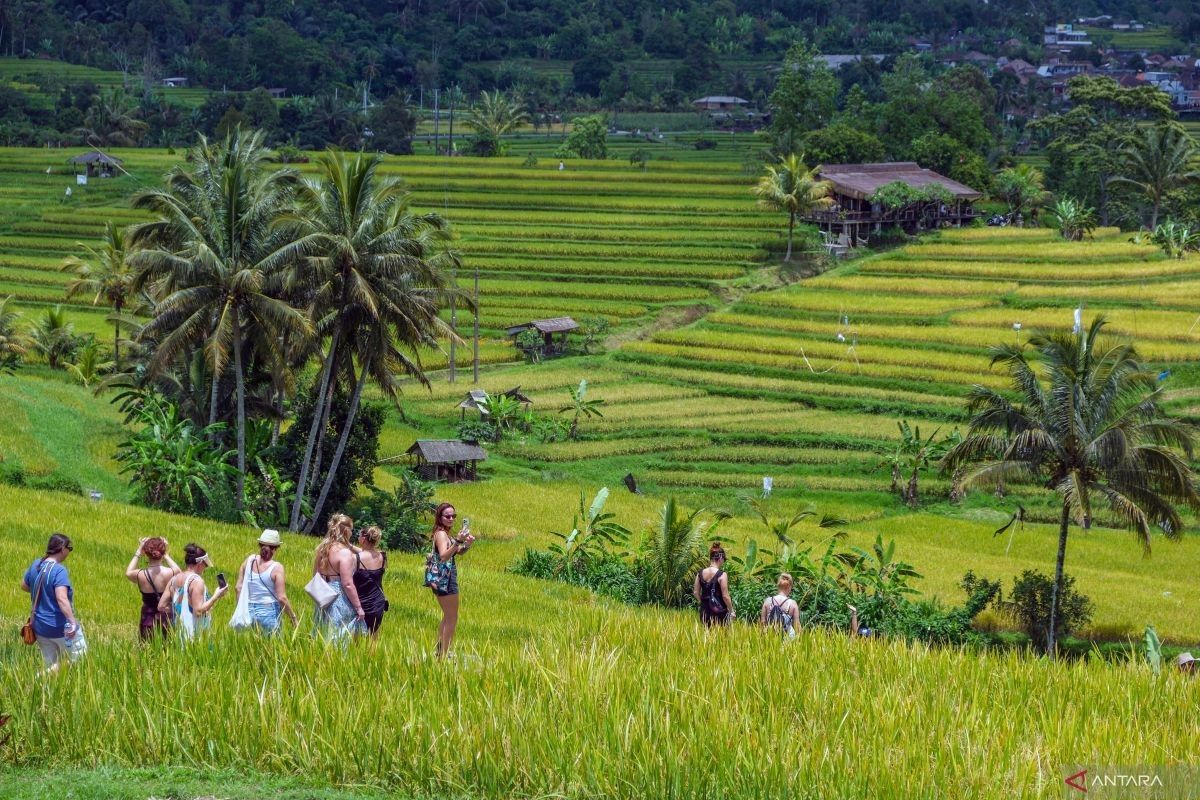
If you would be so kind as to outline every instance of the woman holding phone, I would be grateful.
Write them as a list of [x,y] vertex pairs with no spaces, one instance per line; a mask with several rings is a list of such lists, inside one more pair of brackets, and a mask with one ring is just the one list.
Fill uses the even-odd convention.
[[211,559],[205,550],[197,544],[190,543],[185,546],[185,567],[182,572],[172,577],[162,594],[158,608],[162,613],[172,608],[181,637],[185,642],[194,638],[198,632],[208,629],[211,625],[210,611],[229,589],[223,575],[218,575],[218,590],[210,597],[202,576],[205,570],[212,566]]
[[432,557],[437,559],[439,569],[448,573],[448,579],[441,585],[430,585],[443,612],[443,617],[438,630],[437,658],[446,658],[453,640],[457,623],[459,604],[456,557],[469,549],[476,539],[470,532],[469,521],[464,518],[457,536],[450,534],[457,516],[455,507],[449,503],[442,503],[435,509],[435,520],[432,535]]

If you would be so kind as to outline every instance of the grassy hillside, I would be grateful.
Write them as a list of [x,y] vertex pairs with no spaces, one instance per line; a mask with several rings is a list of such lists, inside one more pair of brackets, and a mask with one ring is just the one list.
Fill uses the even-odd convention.
[[[392,607],[379,648],[328,649],[309,640],[306,623],[273,643],[230,634],[224,626],[233,603],[217,605],[217,629],[207,645],[140,648],[133,642],[138,596],[120,572],[139,535],[166,534],[177,548],[192,538],[210,547],[219,567],[230,574],[252,546],[253,532],[81,499],[0,488],[0,554],[8,565],[22,565],[41,549],[47,530],[64,526],[76,539],[70,566],[92,647],[86,662],[52,682],[36,683],[37,653],[8,636],[0,642],[0,694],[14,734],[3,758],[19,768],[222,766],[239,771],[306,775],[311,780],[395,788],[416,795],[483,797],[573,796],[692,797],[719,786],[727,796],[772,798],[784,795],[834,797],[1057,797],[1062,765],[1129,763],[1186,763],[1192,754],[1191,685],[1171,674],[1156,679],[1140,664],[1118,666],[1096,661],[1050,664],[1021,657],[908,647],[899,642],[851,640],[837,633],[807,632],[790,646],[743,627],[707,636],[690,615],[612,606],[576,589],[509,576],[500,570],[572,488],[515,486],[502,482],[445,492],[479,523],[481,545],[462,561],[463,615],[456,663],[441,665],[429,658],[437,616],[429,594],[418,586],[419,557],[396,557],[386,583]],[[300,587],[313,541],[287,536],[282,551],[294,600],[307,611]],[[0,584],[0,622],[13,629],[27,602],[10,579]],[[612,505],[623,514],[649,515],[649,502],[622,495]]]

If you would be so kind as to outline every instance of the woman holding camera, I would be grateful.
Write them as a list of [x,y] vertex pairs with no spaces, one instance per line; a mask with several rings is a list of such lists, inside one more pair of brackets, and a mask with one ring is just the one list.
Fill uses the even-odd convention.
[[210,610],[227,592],[228,586],[223,580],[223,576],[218,576],[218,590],[210,596],[202,575],[212,565],[211,558],[203,548],[193,542],[185,545],[185,569],[170,579],[158,605],[159,611],[173,610],[182,640],[188,641],[194,638],[198,632],[208,629],[211,625]]
[[453,640],[457,623],[459,604],[456,556],[469,550],[475,540],[465,519],[457,537],[449,533],[457,516],[455,507],[449,503],[442,503],[436,508],[432,539],[433,551],[430,559],[437,559],[435,565],[439,577],[437,581],[430,584],[444,615],[438,629],[437,658],[446,658]]

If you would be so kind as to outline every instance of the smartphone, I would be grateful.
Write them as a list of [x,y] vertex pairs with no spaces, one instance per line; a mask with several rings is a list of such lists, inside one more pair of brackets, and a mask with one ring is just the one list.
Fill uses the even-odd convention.
[[217,584],[220,589],[225,589],[227,586],[227,581],[224,573],[218,573],[217,578]]
[[460,533],[467,530],[470,526],[470,521],[469,517],[464,517],[461,524]]

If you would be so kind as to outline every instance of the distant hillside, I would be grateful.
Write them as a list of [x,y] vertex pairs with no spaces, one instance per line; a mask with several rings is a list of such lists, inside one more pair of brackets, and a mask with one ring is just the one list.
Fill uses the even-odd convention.
[[618,63],[644,58],[690,60],[684,73],[699,77],[697,90],[716,77],[703,68],[714,60],[777,59],[791,42],[805,37],[826,53],[896,53],[910,48],[915,37],[936,45],[956,40],[975,48],[1014,37],[1036,45],[1042,24],[1098,13],[1153,22],[1189,42],[1200,29],[1200,13],[1190,0],[1098,2],[1094,0],[1033,0],[1029,3],[982,3],[975,0],[922,0],[901,4],[870,0],[832,4],[819,0],[682,0],[667,4],[654,0],[618,0],[597,5],[551,0],[452,0],[446,3],[367,0],[299,0],[282,5],[237,0],[81,0],[30,0],[0,3],[0,55],[57,58],[155,80],[179,76],[211,89],[285,88],[291,93],[316,94],[334,85],[370,85],[375,92],[461,83],[470,87],[495,77],[495,69],[478,63],[528,59],[575,60],[594,54]]

